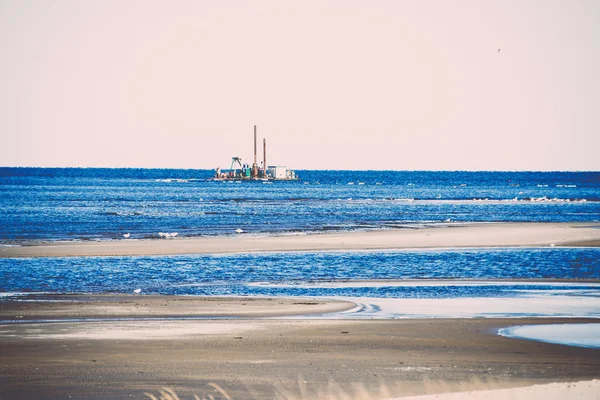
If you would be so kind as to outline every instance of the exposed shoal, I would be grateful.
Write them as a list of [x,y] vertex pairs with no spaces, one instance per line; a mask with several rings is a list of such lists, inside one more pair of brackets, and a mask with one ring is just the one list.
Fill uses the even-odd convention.
[[431,228],[364,231],[298,235],[247,235],[164,239],[104,241],[94,242],[31,242],[18,246],[0,247],[0,258],[17,257],[116,256],[198,254],[209,254],[243,252],[325,251],[326,250],[376,250],[418,248],[502,247],[523,246],[529,247],[548,246],[579,246],[596,247],[600,246],[600,223],[482,223],[478,224],[453,225]]
[[9,322],[17,322],[41,320],[106,319],[131,318],[188,318],[192,317],[211,318],[261,318],[334,313],[348,310],[357,306],[353,302],[331,299],[283,298],[279,297],[263,298],[236,296],[220,297],[138,295],[112,294],[27,294],[11,297],[5,301],[0,301],[0,321]]
[[[51,316],[55,319],[77,316],[105,318],[113,316],[137,318],[149,315],[176,316],[195,315],[195,309],[203,309],[203,315],[221,315],[222,309],[236,309],[238,318],[215,320],[172,320],[150,321],[128,320],[96,322],[26,323],[7,323],[0,325],[0,398],[39,399],[62,398],[85,399],[147,399],[144,393],[154,394],[159,399],[161,387],[169,387],[182,398],[226,398],[217,387],[234,399],[292,398],[315,399],[339,398],[343,392],[353,399],[380,399],[398,396],[525,386],[540,383],[589,380],[600,378],[600,349],[580,348],[508,338],[497,335],[497,329],[512,325],[598,322],[592,319],[525,318],[513,319],[432,319],[359,321],[353,320],[264,319],[243,316],[244,307],[267,309],[254,315],[267,315],[275,300],[257,299],[253,305],[240,298],[196,298],[182,303],[178,297],[112,295],[108,296],[52,297],[2,301],[0,311],[0,319],[15,319],[15,310],[25,318]],[[282,308],[313,310],[317,306],[287,299]]]

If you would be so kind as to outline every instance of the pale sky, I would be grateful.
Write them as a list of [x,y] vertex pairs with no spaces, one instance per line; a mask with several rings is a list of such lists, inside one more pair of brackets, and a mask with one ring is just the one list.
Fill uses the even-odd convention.
[[232,155],[251,161],[253,124],[258,125],[259,138],[268,137],[268,163],[305,169],[480,170],[600,170],[600,0],[353,1],[349,0],[288,1],[18,0],[0,0],[0,166],[51,166],[197,168],[229,167]]

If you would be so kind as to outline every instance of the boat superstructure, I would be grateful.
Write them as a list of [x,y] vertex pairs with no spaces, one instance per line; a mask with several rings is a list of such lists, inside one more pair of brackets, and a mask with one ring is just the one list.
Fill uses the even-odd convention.
[[257,128],[254,124],[254,156],[252,164],[244,163],[240,157],[232,157],[231,164],[229,170],[221,170],[221,168],[216,168],[215,173],[214,180],[223,181],[261,180],[263,181],[280,180],[298,180],[298,177],[294,171],[284,166],[268,166],[266,157],[267,151],[266,138],[263,138],[263,161],[259,164],[257,160]]

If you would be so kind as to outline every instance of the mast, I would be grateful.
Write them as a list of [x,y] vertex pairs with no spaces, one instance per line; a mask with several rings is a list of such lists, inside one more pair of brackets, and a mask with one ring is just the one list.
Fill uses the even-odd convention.
[[252,177],[257,177],[258,173],[257,169],[257,128],[255,124],[254,127],[254,162],[252,168]]
[[263,138],[263,177],[267,178],[267,166],[266,145],[266,138]]

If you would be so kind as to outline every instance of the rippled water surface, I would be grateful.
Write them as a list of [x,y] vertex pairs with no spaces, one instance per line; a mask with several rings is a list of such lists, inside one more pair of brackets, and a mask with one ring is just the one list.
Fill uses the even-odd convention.
[[[374,297],[379,298],[442,298],[495,297],[576,296],[597,297],[600,293],[600,284],[585,281],[600,279],[600,249],[590,248],[556,249],[509,249],[476,249],[409,251],[258,253],[221,255],[190,255],[172,256],[0,259],[0,291],[6,293],[23,292],[106,293],[130,293],[139,287],[144,293],[204,295],[315,296]],[[561,280],[573,280],[577,283],[562,283]]]
[[447,223],[505,221],[600,221],[600,172],[554,172],[540,173],[514,172],[404,172],[382,171],[298,171],[301,180],[296,182],[276,182],[268,185],[258,182],[226,183],[211,181],[211,170],[88,169],[0,168],[0,243],[9,244],[32,240],[97,240],[122,239],[124,234],[134,238],[158,238],[164,233],[186,236],[233,234],[237,228],[250,233],[297,233],[367,229],[398,229]]

